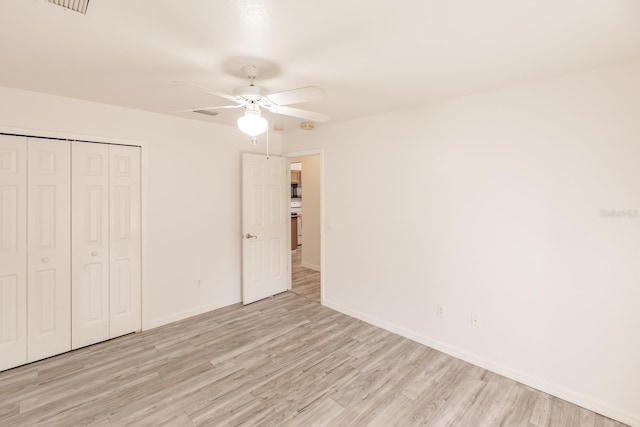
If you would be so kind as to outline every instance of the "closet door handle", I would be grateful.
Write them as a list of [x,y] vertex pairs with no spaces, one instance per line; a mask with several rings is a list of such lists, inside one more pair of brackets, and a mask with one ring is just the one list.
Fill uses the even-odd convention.
[[43,263],[47,263],[51,260],[49,258],[45,257],[46,258],[42,258],[41,262]]
[[92,253],[91,251],[91,256],[95,257],[99,254],[98,253],[97,251],[93,251]]

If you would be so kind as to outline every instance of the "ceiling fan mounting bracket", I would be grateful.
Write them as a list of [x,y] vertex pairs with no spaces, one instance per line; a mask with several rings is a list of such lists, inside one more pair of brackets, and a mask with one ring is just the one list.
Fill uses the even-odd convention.
[[254,79],[258,77],[261,71],[262,70],[258,67],[253,65],[249,65],[242,67],[241,72],[245,75],[253,82]]

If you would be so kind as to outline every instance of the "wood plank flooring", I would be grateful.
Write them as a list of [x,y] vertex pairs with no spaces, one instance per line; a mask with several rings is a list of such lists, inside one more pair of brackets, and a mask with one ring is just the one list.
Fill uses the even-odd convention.
[[306,282],[304,291],[294,290],[247,306],[235,305],[142,333],[127,336],[0,373],[0,426],[193,426],[312,426],[414,426],[622,426],[614,421],[388,332],[323,307],[315,301],[320,289],[313,291]]
[[296,294],[320,303],[321,299],[320,282],[320,272],[315,271],[301,266],[302,246],[299,246],[297,250],[292,251],[292,292],[296,293]]

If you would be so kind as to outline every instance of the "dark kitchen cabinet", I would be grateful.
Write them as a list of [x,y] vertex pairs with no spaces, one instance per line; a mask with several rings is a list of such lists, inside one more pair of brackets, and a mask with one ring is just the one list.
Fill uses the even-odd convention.
[[298,222],[297,217],[296,217],[291,216],[291,250],[296,250],[298,245],[298,226],[297,228]]

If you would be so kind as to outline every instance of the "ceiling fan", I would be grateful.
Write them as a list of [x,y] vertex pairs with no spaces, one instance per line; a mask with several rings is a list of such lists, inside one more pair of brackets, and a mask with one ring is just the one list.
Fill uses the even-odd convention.
[[317,100],[325,95],[319,87],[311,86],[270,94],[264,89],[254,84],[261,70],[256,66],[250,65],[242,68],[242,72],[249,79],[249,85],[236,88],[229,94],[191,83],[183,83],[211,94],[226,99],[235,103],[230,105],[201,108],[186,111],[207,111],[219,109],[240,108],[245,108],[245,114],[239,118],[237,123],[240,130],[252,137],[262,134],[268,129],[268,123],[261,113],[261,107],[273,113],[300,118],[311,121],[320,122],[329,120],[329,115],[292,107],[288,105]]

